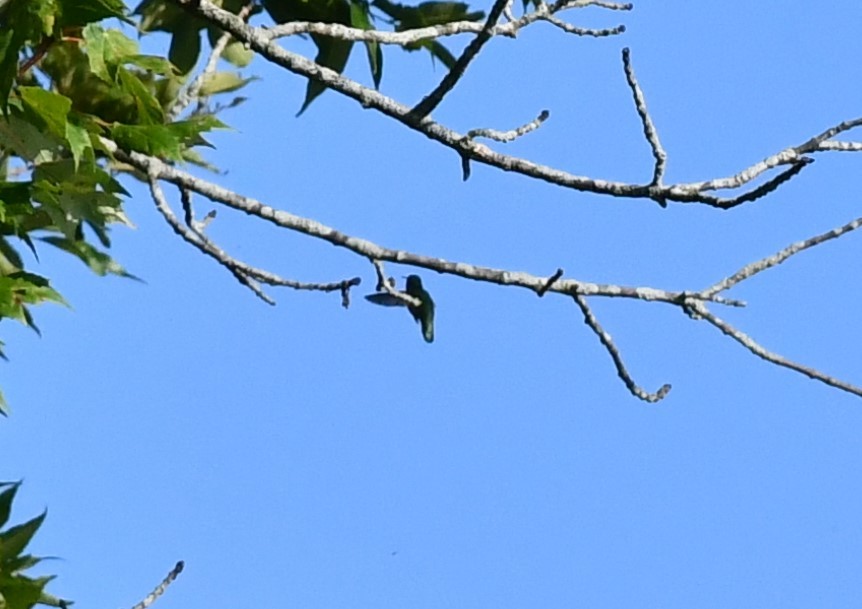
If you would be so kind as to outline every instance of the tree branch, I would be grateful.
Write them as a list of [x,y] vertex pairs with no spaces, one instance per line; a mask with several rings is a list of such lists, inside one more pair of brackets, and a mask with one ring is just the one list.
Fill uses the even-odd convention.
[[[365,108],[374,109],[456,152],[463,166],[471,161],[481,163],[579,191],[625,198],[640,198],[666,202],[697,203],[724,209],[755,200],[797,175],[805,165],[804,155],[836,149],[857,151],[853,144],[829,142],[832,137],[862,124],[862,118],[843,122],[799,146],[788,148],[730,177],[698,182],[667,185],[655,184],[635,184],[585,177],[509,155],[500,154],[425,116],[420,116],[409,108],[393,99],[295,53],[283,49],[274,42],[272,31],[250,26],[235,15],[216,6],[206,0],[172,0],[213,24],[229,32],[269,61],[293,73],[319,81],[329,88],[357,101]],[[742,187],[763,173],[783,165],[791,165],[789,169],[762,186],[732,198],[719,198],[709,191]],[[553,6],[587,6],[584,2],[557,2]],[[608,9],[612,3],[593,3]],[[620,5],[621,10],[628,9],[629,5]]]
[[664,398],[671,389],[671,384],[665,384],[654,393],[647,392],[635,383],[625,366],[620,353],[610,335],[602,327],[588,305],[585,298],[578,294],[573,294],[573,298],[583,314],[585,323],[592,329],[608,352],[614,362],[618,375],[632,395],[646,402],[654,403]]
[[156,588],[146,597],[140,602],[132,607],[132,609],[147,609],[165,592],[167,588],[178,576],[184,569],[184,561],[178,561],[174,567]]
[[[301,34],[312,33],[348,41],[376,42],[382,44],[402,46],[419,42],[468,33],[479,34],[485,29],[484,24],[471,21],[453,22],[395,32],[354,28],[340,24],[334,24],[315,22],[295,21],[274,26],[266,29],[264,36],[269,39],[274,39]],[[491,36],[502,36],[514,38],[520,29],[542,20],[552,22],[555,26],[560,20],[553,15],[566,10],[594,6],[615,10],[631,10],[633,5],[592,1],[586,2],[568,1],[552,5],[542,4],[539,8],[505,24],[495,24],[489,31]],[[578,28],[564,24],[573,29],[570,33],[578,35],[604,36],[622,33],[626,30],[622,24],[613,28],[597,30]]]
[[[360,285],[362,278],[356,277],[338,282],[325,284],[300,282],[283,278],[270,272],[254,267],[235,259],[213,243],[198,230],[184,226],[172,211],[158,181],[158,173],[147,171],[151,194],[157,208],[172,229],[184,240],[206,255],[214,259],[225,268],[242,284],[249,288],[262,300],[268,304],[274,305],[275,301],[262,291],[258,282],[270,285],[288,287],[299,290],[307,290],[329,292],[341,290],[345,309],[350,300],[346,293],[351,287]],[[183,194],[184,199],[189,195]]]
[[413,120],[419,120],[430,114],[442,101],[445,95],[451,91],[464,74],[468,65],[492,36],[491,30],[499,19],[508,0],[496,0],[490,12],[483,28],[467,46],[437,87],[410,111]]
[[798,372],[810,378],[858,396],[862,398],[862,388],[830,376],[810,367],[799,364],[768,350],[746,334],[710,312],[702,300],[688,302],[696,316],[704,319],[717,328],[726,335],[734,339],[755,355],[769,362]]
[[794,243],[772,255],[751,263],[747,265],[735,273],[701,292],[700,295],[706,297],[715,295],[730,288],[739,283],[769,268],[779,265],[792,256],[821,243],[837,238],[862,226],[862,216],[844,225],[808,239]]
[[[538,292],[548,282],[547,277],[533,275],[528,273],[478,266],[462,262],[454,262],[401,250],[386,248],[370,241],[349,235],[311,219],[298,216],[285,211],[275,209],[255,199],[244,196],[182,171],[156,158],[140,153],[120,150],[114,142],[103,137],[100,142],[119,159],[154,179],[163,180],[197,193],[232,208],[260,218],[279,226],[332,244],[369,259],[408,265],[475,280],[507,286],[516,286]],[[702,299],[698,293],[662,290],[657,288],[601,284],[561,278],[548,287],[546,291],[560,294],[625,298],[663,302],[679,306],[682,300],[687,298]],[[739,305],[738,301],[715,296],[707,299],[720,304]]]

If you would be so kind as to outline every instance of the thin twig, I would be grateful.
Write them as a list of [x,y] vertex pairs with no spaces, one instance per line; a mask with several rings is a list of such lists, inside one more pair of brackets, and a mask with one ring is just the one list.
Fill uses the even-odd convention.
[[806,154],[836,150],[847,151],[862,151],[862,146],[858,150],[855,146],[843,147],[844,142],[827,141],[832,137],[862,125],[862,117],[852,120],[844,121],[811,138],[802,144],[790,147],[776,153],[732,176],[706,181],[675,185],[672,189],[679,192],[699,193],[708,190],[734,189],[745,185],[764,173],[776,167],[784,165],[792,165],[804,159]]
[[274,305],[275,301],[263,292],[259,284],[240,269],[236,261],[231,258],[228,254],[213,244],[207,239],[192,229],[185,227],[173,213],[158,182],[158,178],[151,173],[149,177],[150,191],[157,208],[176,234],[205,254],[213,258],[230,271],[239,282],[247,287],[267,304]]
[[695,312],[699,316],[718,328],[721,332],[735,340],[755,355],[773,364],[793,370],[815,380],[858,396],[862,397],[862,388],[835,378],[810,367],[799,364],[768,350],[746,334],[710,312],[704,303],[699,300],[691,300],[688,304]]
[[585,322],[594,332],[611,357],[617,370],[618,375],[632,394],[642,400],[651,403],[657,402],[664,398],[671,389],[671,384],[665,384],[654,393],[649,393],[637,385],[626,368],[618,349],[610,336],[602,327],[588,305],[584,297],[576,293],[572,297],[583,313]]
[[451,68],[441,81],[438,86],[410,111],[415,121],[427,117],[441,103],[446,94],[450,92],[464,74],[468,66],[484,45],[492,36],[491,30],[495,26],[507,4],[507,0],[496,0],[490,11],[484,26],[481,30],[467,46]]
[[502,131],[482,128],[469,130],[465,138],[472,139],[481,137],[504,143],[510,142],[528,133],[537,129],[548,119],[550,114],[548,110],[543,110],[537,118],[524,125],[508,131]]
[[605,37],[624,34],[626,30],[625,25],[621,25],[611,28],[596,29],[590,28],[584,28],[572,25],[554,16],[548,15],[542,19],[548,22],[560,29],[568,33],[580,36],[601,37]]
[[132,607],[132,609],[147,609],[165,592],[168,587],[178,576],[184,569],[184,561],[178,561],[174,567],[156,588],[146,597],[140,602]]
[[[229,32],[223,32],[210,52],[207,62],[203,70],[176,99],[173,104],[168,110],[168,115],[171,120],[175,120],[194,100],[198,100],[203,86],[211,75],[215,73],[219,60],[233,37]],[[250,17],[256,3],[252,0],[246,3],[237,14],[237,17],[245,21]]]
[[821,243],[837,238],[862,226],[862,216],[839,227],[805,240],[794,243],[786,247],[772,255],[751,263],[747,265],[735,273],[701,292],[699,294],[706,299],[710,298],[759,273],[782,263],[792,256]]
[[632,91],[637,111],[642,123],[644,134],[650,146],[655,160],[653,177],[650,186],[661,186],[667,162],[667,154],[661,145],[657,131],[648,111],[643,93],[636,79],[631,62],[629,48],[623,48],[622,53],[623,65],[628,84]]
[[557,281],[563,277],[564,271],[562,268],[558,268],[554,274],[548,278],[544,284],[537,290],[537,294],[539,297],[543,297],[550,287]]
[[370,259],[376,271],[378,279],[377,288],[378,292],[383,292],[390,295],[407,306],[412,306],[417,307],[422,305],[422,301],[404,292],[397,290],[394,286],[394,281],[386,277],[384,268],[383,261],[376,259]]
[[[258,282],[274,286],[303,290],[328,292],[341,291],[344,303],[346,290],[361,284],[361,278],[355,277],[337,282],[325,283],[308,283],[287,279],[270,272],[247,264],[232,257],[212,242],[195,227],[193,222],[192,227],[185,227],[175,215],[168,204],[157,178],[149,173],[151,193],[157,208],[176,234],[205,254],[211,257],[231,272],[238,281],[250,289],[260,298],[269,304],[274,305],[275,301],[263,292]],[[187,190],[180,187],[181,193]]]

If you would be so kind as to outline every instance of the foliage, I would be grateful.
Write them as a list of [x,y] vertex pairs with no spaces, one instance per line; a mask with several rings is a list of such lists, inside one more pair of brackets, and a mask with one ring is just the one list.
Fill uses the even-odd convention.
[[[125,149],[145,152],[173,162],[198,159],[192,148],[206,143],[201,134],[223,126],[211,113],[204,112],[176,121],[167,114],[181,89],[182,79],[166,58],[141,54],[137,43],[119,29],[103,27],[99,22],[109,17],[127,21],[121,0],[100,0],[89,4],[62,0],[11,0],[0,7],[0,226],[0,317],[20,321],[38,332],[29,306],[48,301],[66,303],[47,278],[26,268],[22,245],[38,260],[37,244],[45,243],[73,255],[99,275],[111,274],[132,277],[103,250],[110,246],[109,228],[112,223],[130,224],[123,211],[121,197],[128,194],[113,174],[119,169],[103,143],[106,137]],[[214,93],[231,88],[217,82],[209,84]],[[0,415],[9,411],[0,394]]]
[[42,559],[24,552],[46,516],[45,512],[19,525],[5,528],[10,516],[12,504],[20,484],[16,483],[0,483],[0,609],[29,609],[38,604],[56,607],[65,607],[72,603],[56,598],[43,590],[53,576],[33,577],[25,573],[39,563]]
[[[342,0],[262,0],[263,7],[275,22],[279,24],[298,21],[340,24],[366,30],[374,29],[377,17],[371,9],[378,9],[379,19],[393,26],[396,31],[467,20],[474,21],[485,17],[482,11],[470,11],[467,3],[444,1],[425,1],[414,7],[385,0]],[[221,35],[218,29],[197,17],[189,18],[182,9],[167,0],[144,0],[134,11],[142,17],[140,26],[143,31],[164,31],[172,34],[169,57],[182,73],[189,73],[194,67],[201,51],[201,30],[205,28],[211,45]],[[312,34],[311,38],[318,50],[314,61],[339,73],[343,72],[353,47],[353,42]],[[366,40],[365,45],[368,64],[375,87],[379,87],[383,72],[383,55],[379,43]],[[405,50],[427,49],[432,57],[451,67],[456,60],[443,44],[435,40],[403,46]],[[251,61],[250,51],[243,49],[241,43],[232,40],[225,51],[224,58],[241,68]],[[300,115],[327,87],[310,78]],[[246,0],[221,0],[213,3],[237,14]]]
[[[201,98],[233,92],[251,80],[227,71],[209,71],[197,83],[189,77],[202,52],[201,30],[206,30],[209,43],[214,46],[223,33],[169,0],[143,0],[129,17],[122,0],[97,0],[85,3],[74,0],[7,0],[0,2],[0,317],[16,320],[39,332],[29,307],[44,302],[66,303],[47,278],[27,268],[22,248],[38,260],[37,244],[48,244],[74,256],[99,275],[132,276],[103,250],[110,247],[109,226],[117,223],[131,225],[123,211],[122,198],[128,194],[116,177],[117,171],[135,171],[115,161],[109,143],[127,151],[139,151],[172,163],[193,163],[208,167],[194,147],[208,145],[202,134],[224,126]],[[384,0],[263,0],[263,7],[276,22],[308,20],[372,29],[376,20],[383,20],[398,30],[483,17],[482,11],[469,11],[466,3],[444,1],[422,2],[415,7]],[[135,24],[140,32],[161,31],[172,35],[168,57],[141,54],[138,43],[122,29],[103,22]],[[353,43],[312,34],[318,52],[316,61],[339,72],[345,68]],[[229,41],[221,57],[239,67],[247,66],[254,54],[237,41]],[[382,79],[383,55],[377,42],[365,42],[367,58],[375,87]],[[408,46],[406,50],[427,49],[433,57],[451,66],[452,54],[435,41]],[[326,89],[321,83],[310,79],[300,113]],[[218,0],[214,3],[236,14],[243,10],[246,0]],[[179,118],[191,91],[201,102],[195,110]],[[0,393],[0,415],[9,411]],[[261,7],[251,4],[252,14]]]

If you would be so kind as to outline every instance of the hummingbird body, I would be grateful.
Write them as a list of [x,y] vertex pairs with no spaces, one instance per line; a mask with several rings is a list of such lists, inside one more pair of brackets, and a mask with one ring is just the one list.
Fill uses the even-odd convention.
[[433,300],[430,295],[422,286],[421,278],[417,275],[409,275],[406,279],[406,285],[405,292],[409,295],[421,301],[419,306],[409,305],[408,308],[411,314],[416,321],[421,324],[422,331],[425,341],[429,343],[433,342],[434,336],[434,318],[435,306]]

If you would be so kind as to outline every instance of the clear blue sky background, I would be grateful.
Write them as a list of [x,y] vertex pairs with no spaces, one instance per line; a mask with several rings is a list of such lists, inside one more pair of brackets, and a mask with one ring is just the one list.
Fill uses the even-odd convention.
[[[593,300],[596,314],[616,339],[635,378],[651,391],[667,381],[675,386],[666,401],[650,406],[630,397],[571,300],[421,273],[437,302],[437,341],[428,346],[405,310],[374,307],[360,297],[375,285],[368,261],[221,209],[208,233],[238,257],[300,280],[329,281],[361,274],[363,283],[345,312],[338,296],[277,291],[278,307],[263,305],[221,268],[179,241],[162,221],[143,189],[135,185],[127,210],[139,229],[116,229],[114,255],[147,283],[91,276],[80,264],[43,249],[40,266],[75,307],[36,310],[43,337],[3,323],[10,363],[0,365],[0,382],[15,412],[0,424],[0,479],[24,479],[15,520],[50,510],[33,550],[62,558],[44,567],[60,576],[50,589],[88,608],[131,607],[181,558],[187,570],[157,605],[162,609],[246,607],[465,609],[535,608],[858,607],[862,585],[862,400],[763,362],[714,330],[663,304]],[[775,195],[731,212],[580,194],[477,165],[463,184],[456,154],[330,91],[297,120],[305,82],[256,61],[247,72],[263,76],[246,90],[251,100],[224,116],[237,130],[216,134],[209,158],[230,172],[220,180],[233,189],[381,244],[468,262],[550,275],[560,265],[570,278],[673,289],[701,289],[755,259],[862,215],[858,181],[862,155],[828,153]],[[512,40],[493,40],[434,117],[462,132],[474,127],[512,128],[549,109],[552,117],[541,130],[500,149],[584,175],[643,182],[651,177],[651,160],[621,68],[620,49],[628,45],[669,158],[668,182],[722,177],[862,112],[862,5],[855,1],[698,3],[641,0],[632,12],[571,11],[574,24],[606,27],[626,23],[626,35],[600,40],[576,38],[539,23]],[[751,305],[743,310],[716,310],[772,349],[856,383],[862,383],[859,270],[862,236],[853,234],[804,254],[733,290]],[[413,103],[443,76],[425,57],[388,47],[382,91]],[[358,48],[347,73],[368,82],[364,55]]]

